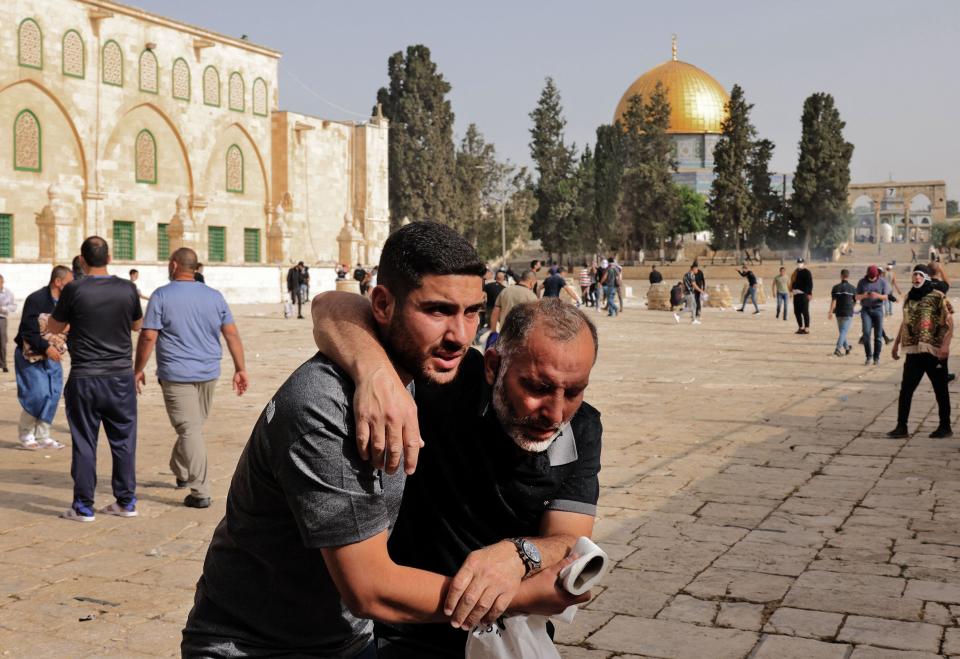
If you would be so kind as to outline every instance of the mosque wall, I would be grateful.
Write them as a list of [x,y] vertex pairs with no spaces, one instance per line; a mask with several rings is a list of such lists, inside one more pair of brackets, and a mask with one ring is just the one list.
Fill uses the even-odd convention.
[[[162,264],[172,250],[181,245],[192,246],[209,269],[247,267],[300,260],[331,264],[340,259],[338,237],[347,214],[357,229],[355,252],[379,254],[387,222],[386,121],[374,119],[368,124],[337,123],[296,114],[279,122],[277,75],[280,52],[105,0],[14,0],[0,4],[0,268],[23,262],[70,262],[84,236],[98,233],[110,241],[116,272],[124,273],[126,264]],[[299,138],[292,125],[298,120],[316,127]]]

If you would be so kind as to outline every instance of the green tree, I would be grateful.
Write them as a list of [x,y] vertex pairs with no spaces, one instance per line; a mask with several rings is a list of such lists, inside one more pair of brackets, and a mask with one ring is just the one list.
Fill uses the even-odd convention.
[[622,197],[622,179],[624,172],[625,159],[624,129],[618,121],[615,125],[600,125],[596,131],[596,144],[594,154],[594,206],[593,223],[583,227],[583,237],[590,252],[597,251],[602,243],[615,248],[625,244],[629,236],[628,227],[624,224],[620,210]]
[[682,234],[702,232],[710,228],[706,201],[703,196],[687,186],[674,183],[675,191],[680,202],[679,220],[676,227],[676,232]]
[[958,209],[958,204],[957,200],[949,200],[949,198],[946,202],[946,216],[951,218],[956,217],[960,214],[960,209]]
[[631,230],[633,244],[628,245],[629,250],[637,242],[646,247],[646,241],[652,239],[662,248],[666,239],[676,233],[680,204],[672,179],[672,173],[677,168],[673,159],[674,145],[667,131],[669,127],[670,107],[663,84],[658,82],[646,104],[639,94],[631,98],[623,118],[625,141],[624,155],[625,169],[622,185],[623,192],[621,210]]
[[497,196],[496,203],[486,205],[478,223],[477,232],[477,250],[482,259],[489,261],[498,260],[501,255],[505,228],[505,242],[508,255],[511,251],[524,244],[530,237],[530,224],[537,207],[534,182],[525,167],[518,171],[511,165],[503,163],[498,170],[498,179],[494,186]]
[[850,162],[854,146],[843,138],[844,124],[830,94],[816,93],[806,98],[801,120],[802,132],[799,148],[799,158],[793,184],[794,193],[790,201],[790,211],[802,240],[802,255],[809,256],[810,248],[832,249],[845,239],[852,221],[847,201],[848,188],[850,180]]
[[783,206],[781,198],[772,187],[769,165],[775,146],[770,140],[760,139],[753,143],[747,169],[747,178],[750,190],[754,229],[752,237],[755,244],[763,242],[772,248],[780,248],[789,238],[789,226],[784,231],[783,214]]
[[478,225],[482,217],[496,202],[497,183],[503,178],[502,165],[496,160],[496,151],[493,144],[487,143],[475,124],[470,123],[456,153],[456,163],[455,176],[457,197],[455,208],[449,216],[449,223],[476,247],[478,238]]
[[559,91],[553,79],[548,76],[535,109],[529,115],[533,122],[530,145],[532,158],[539,176],[535,190],[538,205],[531,224],[533,237],[540,239],[546,251],[562,253],[570,250],[576,238],[575,230],[576,192],[574,183],[575,155],[575,146],[566,144],[564,134],[565,122]]
[[708,203],[710,224],[715,248],[735,248],[738,264],[741,259],[742,237],[751,230],[755,218],[749,176],[753,141],[755,130],[748,117],[753,105],[747,103],[741,87],[734,84],[727,107],[727,116],[721,124],[721,135],[714,150],[714,178]]
[[391,226],[395,228],[406,217],[412,220],[429,219],[451,223],[451,216],[456,211],[457,195],[454,177],[455,165],[453,134],[454,113],[446,95],[452,90],[431,59],[430,50],[424,45],[411,45],[403,52],[394,53],[388,60],[389,86],[378,90],[377,99],[385,116],[391,122],[388,147],[389,165],[388,173]]

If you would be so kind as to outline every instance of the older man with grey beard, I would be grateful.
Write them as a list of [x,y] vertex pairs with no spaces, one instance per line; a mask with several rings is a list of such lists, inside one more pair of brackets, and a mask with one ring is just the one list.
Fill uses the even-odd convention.
[[[562,559],[579,536],[591,536],[598,497],[602,427],[599,412],[583,401],[598,346],[596,328],[580,310],[554,297],[515,306],[506,318],[498,342],[484,354],[471,350],[465,355],[456,381],[445,387],[418,386],[416,401],[425,448],[420,454],[417,471],[407,479],[401,509],[388,544],[391,557],[400,564],[454,576],[450,592],[458,597],[469,574],[494,566],[518,586],[526,576]],[[377,624],[381,659],[463,657],[467,631],[444,624],[393,624]],[[345,341],[331,322],[336,316],[354,316],[336,304],[314,304],[315,334],[322,352],[364,356],[364,365],[356,369],[359,408],[372,407],[359,399],[368,395],[368,383],[380,377],[376,345]],[[468,588],[463,601],[483,601],[485,594]]]

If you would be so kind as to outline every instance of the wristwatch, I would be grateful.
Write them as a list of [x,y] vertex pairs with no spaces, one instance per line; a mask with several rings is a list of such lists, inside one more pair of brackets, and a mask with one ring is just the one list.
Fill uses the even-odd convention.
[[524,577],[529,576],[530,573],[541,568],[541,555],[539,549],[530,541],[521,537],[516,537],[511,539],[525,567],[525,573]]

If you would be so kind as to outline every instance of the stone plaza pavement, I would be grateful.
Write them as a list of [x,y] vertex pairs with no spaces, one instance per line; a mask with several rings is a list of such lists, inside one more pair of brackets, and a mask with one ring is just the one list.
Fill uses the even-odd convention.
[[[914,658],[960,655],[960,459],[960,438],[937,441],[926,436],[936,425],[935,402],[926,380],[915,397],[911,439],[890,441],[883,434],[893,427],[901,364],[884,356],[879,367],[864,367],[859,351],[840,359],[831,356],[836,331],[822,300],[815,300],[813,334],[797,337],[795,323],[775,320],[770,304],[760,316],[707,309],[700,327],[631,305],[617,320],[597,314],[602,349],[586,398],[602,411],[605,426],[600,514],[595,536],[617,565],[571,626],[557,626],[562,656],[577,659],[617,657]],[[166,465],[172,436],[155,380],[142,397],[138,465],[141,517],[129,520],[100,515],[94,524],[68,523],[55,516],[70,503],[69,449],[48,453],[14,451],[18,409],[12,372],[0,382],[0,655],[32,657],[130,657],[175,655],[208,540],[222,512],[232,470],[258,412],[288,373],[312,353],[308,321],[277,319],[275,307],[234,308],[247,349],[252,388],[242,399],[231,395],[228,377],[221,381],[207,430],[215,506],[205,511],[184,508]],[[97,505],[109,503],[109,452],[102,441]],[[62,410],[54,426],[60,439],[68,440]]]

